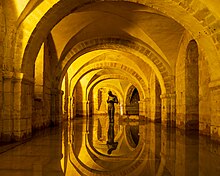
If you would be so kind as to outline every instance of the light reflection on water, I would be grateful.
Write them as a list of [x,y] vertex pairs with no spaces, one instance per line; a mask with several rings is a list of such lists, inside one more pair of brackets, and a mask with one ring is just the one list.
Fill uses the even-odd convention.
[[[135,120],[130,120],[126,117],[123,121],[116,118],[114,125],[114,133],[108,133],[109,125],[107,116],[94,116],[93,119],[86,120],[86,118],[77,118],[71,121],[63,122],[62,126],[42,130],[36,134],[29,140],[25,142],[12,144],[8,146],[0,146],[0,175],[5,176],[17,175],[28,176],[39,176],[43,175],[48,176],[59,176],[63,175],[68,176],[81,176],[104,175],[115,176],[119,175],[144,176],[161,176],[165,175],[178,176],[218,176],[220,172],[220,145],[209,138],[210,137],[200,136],[194,133],[185,134],[184,132],[176,129],[167,129],[158,124],[151,123]],[[111,142],[116,142],[117,145],[113,146],[114,151],[108,152],[111,147]],[[113,140],[111,137],[114,135]]]
[[168,129],[158,124],[144,122],[142,121],[126,119],[122,120],[117,117],[114,124],[109,124],[107,116],[95,116],[88,121],[80,119],[71,122],[69,128],[70,145],[71,147],[68,151],[68,155],[63,155],[68,157],[70,161],[68,166],[66,163],[65,171],[66,175],[73,173],[83,175],[126,175],[139,176],[169,175],[173,176],[190,175],[197,176],[202,175],[212,175],[217,176],[220,172],[220,145],[210,140],[206,137],[198,136],[194,131],[187,135],[182,131],[175,129]]

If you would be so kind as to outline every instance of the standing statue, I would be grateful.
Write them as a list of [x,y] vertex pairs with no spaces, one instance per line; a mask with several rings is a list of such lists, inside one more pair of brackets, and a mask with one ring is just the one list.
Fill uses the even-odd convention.
[[114,114],[115,110],[114,103],[118,103],[118,100],[116,95],[113,95],[111,91],[108,91],[108,96],[109,94],[107,102],[108,104],[108,111],[109,121],[110,123],[114,123]]
[[107,153],[110,154],[111,154],[113,150],[116,150],[118,144],[119,143],[114,141],[114,114],[115,110],[114,103],[118,103],[118,101],[117,96],[113,95],[111,91],[109,91],[108,94],[109,95],[108,98],[107,102],[108,104],[108,108],[109,124],[108,135],[108,139],[107,143],[108,149]]

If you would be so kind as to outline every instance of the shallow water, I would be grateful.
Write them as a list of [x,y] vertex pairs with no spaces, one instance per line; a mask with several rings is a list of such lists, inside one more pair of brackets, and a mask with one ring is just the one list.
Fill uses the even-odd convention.
[[205,136],[199,136],[196,132],[186,133],[177,129],[168,129],[163,127],[159,124],[150,123],[136,120],[138,118],[120,120],[116,117],[114,124],[109,124],[107,116],[95,116],[89,120],[80,118],[68,122],[64,122],[62,126],[44,130],[37,134],[30,140],[24,143],[7,145],[7,149],[1,146],[0,163],[0,175],[5,176],[42,176],[54,176],[65,175],[69,176],[86,175],[108,175],[157,176],[161,175],[180,176],[182,175],[187,176],[216,176],[220,175],[220,145],[216,142],[211,140]]

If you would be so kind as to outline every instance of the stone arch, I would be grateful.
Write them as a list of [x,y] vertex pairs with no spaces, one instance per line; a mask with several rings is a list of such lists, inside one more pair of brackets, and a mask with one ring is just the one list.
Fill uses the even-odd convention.
[[[114,75],[105,75],[101,76],[89,85],[87,88],[88,91],[86,92],[90,92],[90,89],[94,86],[100,82],[104,80],[111,79],[118,79],[127,80],[133,84],[135,86],[136,86],[139,91],[141,91],[141,89],[139,85],[134,81],[128,77],[117,74],[112,74]],[[144,97],[143,98],[143,93],[140,92],[140,96],[142,100]],[[121,95],[121,97],[125,97],[123,96]],[[124,99],[125,98],[121,99],[124,100]]]
[[57,71],[58,75],[56,77],[57,80],[61,80],[69,66],[71,65],[74,60],[85,53],[100,49],[112,49],[119,50],[124,52],[128,52],[129,51],[136,56],[140,58],[144,58],[146,60],[143,60],[149,64],[156,74],[161,85],[161,86],[163,93],[167,93],[171,92],[172,82],[171,69],[168,63],[165,62],[150,46],[146,46],[143,42],[126,39],[116,38],[112,37],[110,38],[101,38],[84,41],[74,46],[66,56],[59,64],[60,64],[63,71],[63,73],[61,73]]
[[[33,66],[36,56],[45,37],[54,26],[64,17],[78,8],[86,4],[96,2],[98,1],[94,1],[88,0],[81,3],[75,0],[65,1],[59,1],[55,0],[53,1],[45,0],[30,14],[28,16],[19,27],[16,38],[14,59],[18,58],[15,64],[20,65],[22,72],[24,72],[26,77],[28,71],[31,73],[27,68],[27,64]],[[219,52],[220,41],[218,36],[219,34],[218,32],[220,28],[219,21],[213,13],[200,0],[188,1],[173,0],[169,2],[165,2],[163,3],[155,1],[155,2],[148,0],[141,1],[135,0],[126,0],[126,2],[131,2],[141,4],[157,10],[174,19],[185,27],[197,40],[200,46],[203,46],[205,52],[212,55],[208,59],[210,64],[218,55],[215,50],[217,48]],[[215,70],[218,69],[220,64],[218,63],[211,67],[211,73]],[[211,74],[212,79],[213,80],[217,79],[220,75]],[[187,22],[192,21],[193,27]],[[57,12],[59,16],[52,15]],[[34,24],[33,26],[27,25],[31,23]],[[207,45],[208,49],[206,51],[205,49]],[[46,23],[49,19],[50,23]],[[25,38],[23,37],[25,30]],[[21,42],[20,38],[24,38]],[[169,9],[173,9],[172,11]],[[208,19],[212,19],[211,21]]]
[[77,74],[72,77],[74,77],[74,81],[71,82],[71,85],[70,90],[72,90],[78,80],[84,75],[89,72],[93,70],[102,69],[109,69],[107,68],[122,70],[126,73],[132,77],[132,79],[137,80],[137,81],[142,89],[143,95],[143,97],[147,97],[146,92],[147,94],[147,87],[141,76],[132,69],[129,67],[123,64],[118,63],[114,62],[101,62],[97,63],[91,64],[81,69]]
[[[137,115],[139,111],[139,105],[137,104],[132,104],[131,102],[132,96],[135,90],[137,90],[139,96],[139,94],[140,94],[136,87],[134,85],[130,85],[127,90],[125,95],[126,99],[125,97],[125,102],[124,102],[126,114],[132,114]],[[137,100],[139,101],[142,99]]]
[[126,104],[130,102],[130,97],[131,99],[130,95],[131,97],[132,93],[136,87],[134,85],[130,85],[127,90],[125,94],[126,98],[125,100],[125,104]]

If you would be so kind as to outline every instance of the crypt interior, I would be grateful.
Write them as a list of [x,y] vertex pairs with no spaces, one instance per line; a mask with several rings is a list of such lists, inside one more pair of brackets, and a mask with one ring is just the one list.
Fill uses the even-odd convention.
[[[0,120],[0,175],[7,176],[92,176],[107,175],[116,176],[120,175],[143,176],[218,176],[220,171],[220,0],[0,0],[0,7],[0,93],[0,103],[1,107]],[[115,112],[114,123],[109,123],[107,98],[109,89],[118,97],[119,104],[115,104]]]

